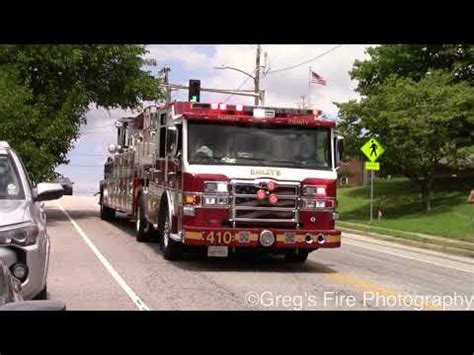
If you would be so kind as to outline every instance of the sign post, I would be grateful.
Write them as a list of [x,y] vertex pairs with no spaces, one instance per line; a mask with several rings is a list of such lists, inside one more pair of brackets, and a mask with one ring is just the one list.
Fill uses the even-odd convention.
[[366,170],[371,170],[371,174],[370,203],[370,224],[373,220],[373,189],[374,175],[374,171],[380,171],[380,163],[376,162],[376,161],[383,153],[385,151],[382,145],[374,138],[370,138],[361,148],[361,152],[362,151],[370,161],[365,162],[365,166]]

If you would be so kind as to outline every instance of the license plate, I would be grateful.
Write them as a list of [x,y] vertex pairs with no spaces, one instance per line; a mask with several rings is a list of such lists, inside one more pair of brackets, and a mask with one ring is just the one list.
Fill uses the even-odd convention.
[[208,257],[228,257],[228,247],[226,246],[210,246],[208,247],[208,251],[207,253]]

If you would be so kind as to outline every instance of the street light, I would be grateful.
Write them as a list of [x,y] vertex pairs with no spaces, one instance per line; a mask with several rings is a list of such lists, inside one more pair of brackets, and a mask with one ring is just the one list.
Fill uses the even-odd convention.
[[214,69],[222,69],[220,70],[228,69],[237,71],[244,74],[253,79],[254,83],[254,88],[255,86],[254,92],[260,95],[258,96],[260,97],[255,97],[255,105],[258,106],[259,104],[259,99],[262,99],[262,92],[260,92],[259,87],[259,85],[257,77],[250,74],[240,69],[234,67],[226,66],[222,65],[224,66],[218,67],[214,67]]
[[255,77],[248,73],[244,71],[237,68],[232,67],[228,66],[222,66],[220,67],[214,67],[214,69],[229,69],[238,71],[248,76],[254,80],[255,82],[256,78]]

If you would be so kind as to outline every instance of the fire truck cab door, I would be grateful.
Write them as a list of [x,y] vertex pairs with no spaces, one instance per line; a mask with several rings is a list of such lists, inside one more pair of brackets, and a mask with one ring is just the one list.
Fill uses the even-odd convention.
[[182,127],[181,124],[169,127],[168,126],[167,137],[166,161],[165,176],[166,186],[172,190],[179,189],[180,185],[181,157],[181,137]]

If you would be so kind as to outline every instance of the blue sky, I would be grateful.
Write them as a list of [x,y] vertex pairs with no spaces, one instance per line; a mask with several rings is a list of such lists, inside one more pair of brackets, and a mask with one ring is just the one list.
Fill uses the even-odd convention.
[[[286,71],[273,73],[262,77],[260,88],[266,90],[265,104],[269,106],[297,107],[303,95],[310,98],[311,107],[321,109],[329,117],[337,117],[337,107],[332,103],[359,98],[354,91],[356,83],[351,81],[348,73],[356,59],[366,59],[365,49],[368,45],[343,45],[332,52],[308,64]],[[253,82],[241,73],[230,70],[217,70],[212,67],[224,65],[236,67],[247,72],[252,72],[255,67],[255,57],[256,45],[150,45],[148,56],[157,60],[157,66],[144,68],[156,74],[165,64],[171,68],[170,82],[178,84],[186,84],[189,79],[200,79],[202,87],[209,87],[227,89],[235,89],[245,83],[240,89],[253,89]],[[115,119],[134,113],[121,110],[107,111],[92,105],[86,116],[88,123],[81,128],[81,136],[76,142],[69,155],[70,164],[60,166],[55,170],[74,181],[75,194],[92,194],[98,191],[98,186],[103,174],[103,164],[107,156],[107,145],[116,142]],[[336,46],[334,45],[262,45],[262,51],[267,53],[267,68],[274,70],[288,67],[308,60]],[[327,80],[327,85],[308,87],[309,75],[309,66]],[[206,93],[202,92],[201,102],[223,102],[229,95]],[[227,102],[246,104],[253,104],[253,97],[233,97]],[[187,100],[187,91],[173,92],[172,97],[181,100]],[[265,64],[263,55],[261,65]]]

